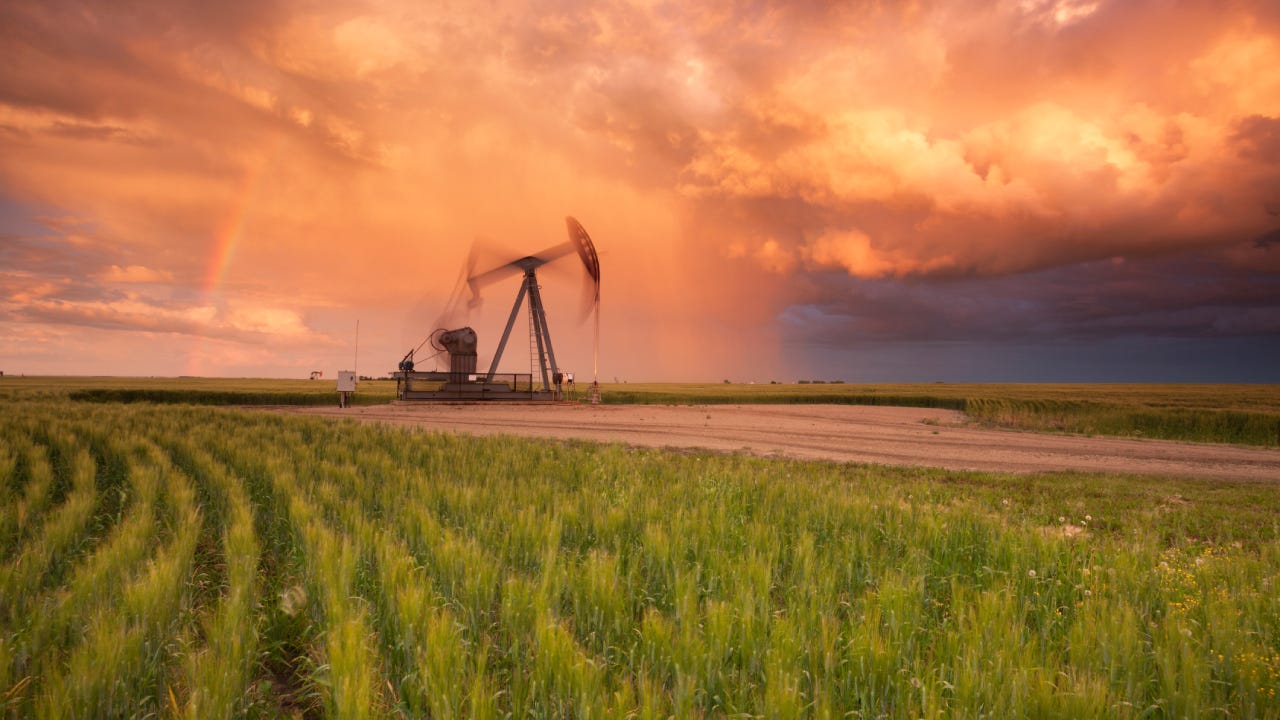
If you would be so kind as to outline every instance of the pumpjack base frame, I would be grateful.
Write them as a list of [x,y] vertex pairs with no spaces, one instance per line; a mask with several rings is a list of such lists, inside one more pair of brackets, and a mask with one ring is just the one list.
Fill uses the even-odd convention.
[[554,390],[549,391],[535,388],[532,374],[495,374],[489,380],[483,375],[442,372],[408,372],[398,371],[393,374],[397,382],[397,399],[411,401],[488,402],[516,401],[521,402],[556,402],[562,400],[562,393]]

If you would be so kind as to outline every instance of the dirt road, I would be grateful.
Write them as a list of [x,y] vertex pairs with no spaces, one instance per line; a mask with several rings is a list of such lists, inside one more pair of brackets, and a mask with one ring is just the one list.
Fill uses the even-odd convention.
[[294,412],[349,418],[479,435],[502,434],[536,437],[573,438],[658,447],[693,448],[840,461],[1013,472],[1071,470],[1229,479],[1280,480],[1280,450],[1209,444],[1054,435],[986,429],[967,424],[960,412],[932,409],[831,405],[625,406],[395,403],[390,405],[347,408],[290,408]]

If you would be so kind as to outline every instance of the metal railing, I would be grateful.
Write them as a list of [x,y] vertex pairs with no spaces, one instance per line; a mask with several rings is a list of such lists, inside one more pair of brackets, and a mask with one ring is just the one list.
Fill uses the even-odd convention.
[[446,372],[395,372],[394,376],[397,382],[397,397],[401,399],[483,400],[492,399],[537,399],[542,393],[534,384],[534,376],[530,373],[495,373],[487,379],[484,373],[461,374]]

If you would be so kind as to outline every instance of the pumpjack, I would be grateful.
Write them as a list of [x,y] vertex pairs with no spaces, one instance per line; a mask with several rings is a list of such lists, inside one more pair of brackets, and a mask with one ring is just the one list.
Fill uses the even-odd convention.
[[[598,373],[600,266],[594,243],[582,225],[572,217],[566,217],[568,240],[539,252],[507,262],[480,273],[469,273],[465,280],[471,296],[468,307],[477,307],[481,301],[481,289],[515,274],[522,274],[522,279],[509,316],[487,372],[477,374],[478,335],[471,327],[435,330],[427,338],[437,357],[443,354],[448,356],[448,372],[415,370],[415,348],[403,356],[396,374],[399,398],[409,400],[557,400],[561,399],[564,376],[557,362],[536,271],[545,265],[568,255],[576,254],[584,266],[590,290],[590,311],[595,319],[594,372]],[[531,372],[500,374],[498,368],[515,324],[527,298],[530,328]],[[598,402],[598,383],[594,377],[590,392],[593,401]]]

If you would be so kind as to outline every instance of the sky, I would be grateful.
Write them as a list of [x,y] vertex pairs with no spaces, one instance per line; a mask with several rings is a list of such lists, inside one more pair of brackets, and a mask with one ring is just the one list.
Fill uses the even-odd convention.
[[[989,2],[556,2],[205,0],[79,2],[11,0],[0,7],[0,372],[19,374],[306,377],[312,370],[382,376],[439,325],[475,327],[486,366],[517,294],[518,275],[485,286],[481,303],[457,302],[458,281],[469,265],[479,271],[565,241],[565,216],[576,217],[593,237],[601,263],[600,381],[1097,382],[1280,382],[1280,5],[1271,0],[993,0]],[[593,325],[584,308],[582,264],[569,255],[539,271],[558,364],[584,378],[593,373]],[[520,320],[501,369],[528,372],[527,325]]]

